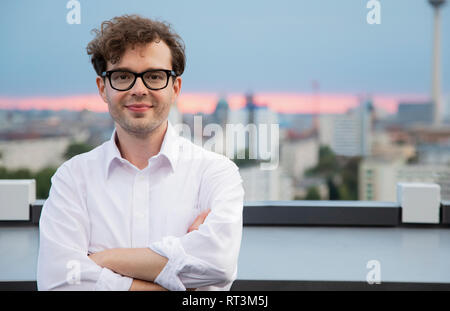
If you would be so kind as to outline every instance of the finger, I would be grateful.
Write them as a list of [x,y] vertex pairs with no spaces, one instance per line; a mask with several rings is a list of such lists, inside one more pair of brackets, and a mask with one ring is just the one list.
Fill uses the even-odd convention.
[[210,212],[211,210],[209,209],[203,212],[194,220],[193,224],[189,227],[188,232],[190,232],[194,230],[197,230],[200,225],[204,223],[204,221]]
[[210,212],[210,209],[207,210],[203,212],[198,216],[196,220],[197,222],[197,227],[198,227],[202,224],[203,224],[206,218]]
[[202,224],[210,212],[212,210],[208,209],[200,214],[202,220]]
[[190,227],[189,226],[188,232],[190,232],[198,229],[199,225],[203,223],[201,219],[202,215],[199,215],[194,221]]

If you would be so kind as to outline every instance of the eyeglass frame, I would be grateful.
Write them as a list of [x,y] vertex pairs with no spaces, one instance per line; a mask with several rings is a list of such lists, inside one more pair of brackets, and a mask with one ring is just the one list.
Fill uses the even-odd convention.
[[[143,83],[148,89],[153,90],[160,90],[166,88],[170,79],[171,76],[175,77],[179,76],[174,72],[176,71],[165,69],[154,69],[143,71],[145,72],[138,73],[128,70],[120,69],[116,69],[114,70],[110,70],[102,73],[101,77],[104,78],[108,78],[111,88],[118,91],[127,91],[131,89],[135,84],[138,77],[139,78],[140,77]],[[165,86],[160,88],[152,88],[148,86],[143,77],[143,75],[149,72],[155,72],[157,71],[162,71],[166,73],[167,77]],[[116,88],[112,85],[111,76],[114,72],[125,72],[133,74],[134,78],[134,80],[127,89],[118,89]]]

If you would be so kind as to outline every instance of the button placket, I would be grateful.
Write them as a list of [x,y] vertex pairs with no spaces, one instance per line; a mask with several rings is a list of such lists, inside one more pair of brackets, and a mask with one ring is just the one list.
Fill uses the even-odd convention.
[[146,172],[139,172],[135,178],[133,190],[133,220],[132,233],[133,231],[132,246],[135,247],[146,247],[148,240],[148,229],[149,231],[148,217],[149,195],[148,196],[149,188],[149,182],[148,177]]

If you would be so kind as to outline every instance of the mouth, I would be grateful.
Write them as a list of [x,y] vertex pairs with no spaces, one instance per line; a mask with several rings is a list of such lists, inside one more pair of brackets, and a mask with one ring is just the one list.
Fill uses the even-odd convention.
[[141,112],[149,110],[151,108],[153,108],[154,107],[150,105],[140,104],[132,104],[134,105],[130,105],[124,106],[128,109],[132,111]]

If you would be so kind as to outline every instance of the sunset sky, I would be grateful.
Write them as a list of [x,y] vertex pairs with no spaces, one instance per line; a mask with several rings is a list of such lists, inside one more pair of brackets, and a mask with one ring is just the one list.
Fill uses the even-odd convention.
[[[357,96],[348,94],[327,94],[319,95],[287,93],[259,93],[254,96],[255,105],[266,106],[271,109],[280,113],[325,114],[344,113],[350,108],[356,107],[360,103],[361,98]],[[39,96],[19,98],[9,97],[0,97],[0,109],[41,109],[60,110],[64,109],[75,110],[87,109],[92,111],[101,112],[108,112],[107,106],[97,94],[90,95],[56,96],[51,97],[47,96]],[[199,113],[197,112],[209,113],[213,112],[218,101],[221,97],[214,93],[185,93],[180,96],[177,102],[177,106],[180,111],[184,113]],[[397,107],[399,101],[415,102],[427,101],[429,97],[421,95],[402,94],[398,95],[374,95],[372,99],[375,106],[389,113],[396,113]],[[230,94],[225,97],[231,109],[239,109],[245,107],[245,96],[242,94]]]

